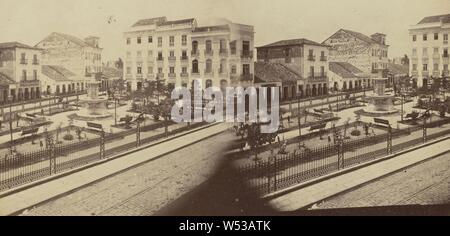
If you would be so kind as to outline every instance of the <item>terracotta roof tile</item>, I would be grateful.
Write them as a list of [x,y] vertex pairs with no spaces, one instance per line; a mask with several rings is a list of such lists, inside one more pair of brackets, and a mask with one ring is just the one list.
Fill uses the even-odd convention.
[[357,68],[349,63],[345,62],[329,62],[329,70],[334,73],[342,77],[343,78],[356,78],[363,72]]
[[42,68],[42,73],[48,77],[49,78],[56,81],[70,81],[73,79],[69,79],[74,76],[76,75],[62,66],[50,65],[43,65]]
[[256,48],[271,47],[284,46],[303,45],[309,45],[322,46],[326,47],[326,45],[319,43],[304,38],[300,38],[298,39],[294,39],[284,40],[278,41],[273,43],[258,47]]
[[22,48],[31,49],[42,50],[39,48],[30,46],[22,43],[16,42],[6,42],[4,43],[0,43],[0,49],[13,48]]
[[294,83],[299,80],[303,78],[287,67],[280,63],[262,62],[255,62],[255,82],[275,82],[290,83]]

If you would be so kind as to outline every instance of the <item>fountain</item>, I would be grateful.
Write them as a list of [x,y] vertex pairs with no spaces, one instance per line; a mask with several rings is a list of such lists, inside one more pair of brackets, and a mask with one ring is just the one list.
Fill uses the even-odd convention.
[[363,109],[364,113],[371,115],[380,115],[393,114],[399,112],[394,106],[394,102],[395,98],[394,94],[385,93],[385,87],[387,79],[382,77],[372,79],[374,89],[373,94],[369,95],[369,105]]
[[79,103],[82,107],[77,113],[73,115],[74,119],[83,120],[97,120],[107,118],[113,116],[108,113],[106,105],[108,101],[106,97],[102,97],[98,96],[99,90],[99,82],[89,82],[86,84],[87,94],[87,98],[80,98]]

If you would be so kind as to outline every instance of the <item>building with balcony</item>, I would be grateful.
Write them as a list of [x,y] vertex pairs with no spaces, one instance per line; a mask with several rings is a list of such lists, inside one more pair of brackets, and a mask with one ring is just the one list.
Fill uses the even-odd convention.
[[[358,32],[344,29],[340,29],[322,43],[330,46],[330,55],[329,61],[334,62],[344,62],[349,63],[362,71],[367,79],[377,77],[380,70],[386,70],[388,66],[388,49],[389,45],[386,44],[386,35],[381,33],[372,34],[370,37]],[[363,84],[364,87],[370,87],[372,84]]]
[[141,89],[145,81],[158,79],[163,80],[171,87],[179,86],[190,87],[193,80],[201,80],[202,87],[214,86],[218,87],[231,86],[247,86],[253,84],[253,51],[254,31],[252,26],[234,23],[225,19],[193,19],[169,20],[165,17],[138,20],[124,35],[124,77],[131,90]]
[[75,77],[71,78],[75,81],[74,87],[68,88],[68,92],[85,91],[85,85],[87,81],[100,80],[102,69],[102,48],[99,47],[99,38],[92,36],[88,37],[83,40],[71,35],[53,32],[42,40],[36,46],[43,49],[42,58],[42,64],[44,65],[61,66],[75,74]]
[[41,97],[40,81],[41,73],[41,49],[16,42],[10,42],[6,43],[0,43],[0,104],[9,101],[9,95],[13,101],[22,101],[34,99]]
[[[284,83],[281,90],[281,99],[290,99],[295,97],[298,95],[303,97],[318,96],[324,95],[328,93],[328,50],[328,46],[306,39],[300,38],[302,39],[283,40],[263,46],[257,48],[257,61],[260,62],[281,64],[282,65],[296,75],[294,84],[291,79],[286,80],[290,83]],[[262,78],[267,76],[256,74],[256,77]]]
[[409,56],[410,60],[410,64],[409,69],[414,83],[419,87],[425,87],[432,83],[433,78],[449,77],[449,42],[448,37],[450,33],[450,14],[445,15],[429,16],[424,18],[415,25],[411,26],[409,30],[411,49]]

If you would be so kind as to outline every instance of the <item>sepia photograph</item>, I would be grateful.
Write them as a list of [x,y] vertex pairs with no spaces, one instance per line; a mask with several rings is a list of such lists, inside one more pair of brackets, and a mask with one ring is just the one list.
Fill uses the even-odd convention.
[[276,229],[276,219],[213,222],[197,216],[376,216],[450,216],[450,152],[450,85],[449,60],[450,0],[95,0],[0,0],[0,216],[165,216],[193,217],[177,221],[174,231],[212,232],[219,230],[270,231]]

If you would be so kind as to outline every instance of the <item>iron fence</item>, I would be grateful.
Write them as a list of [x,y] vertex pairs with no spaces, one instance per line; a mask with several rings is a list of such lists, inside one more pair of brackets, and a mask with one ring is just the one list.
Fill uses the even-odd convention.
[[[413,127],[402,130],[393,130],[384,134],[366,137],[357,140],[347,141],[345,139],[340,143],[330,144],[320,147],[298,150],[295,153],[272,155],[268,160],[245,164],[238,167],[239,173],[250,187],[262,195],[270,193],[297,184],[347,168],[372,161],[386,156],[418,145],[424,143],[424,138],[420,136],[414,138],[410,138],[410,134],[414,132],[420,134],[420,129],[427,129],[428,126],[422,127]],[[450,128],[447,127],[432,134],[428,134],[426,140],[427,142],[450,134]],[[428,127],[437,127],[449,123],[449,120],[440,120],[433,124]],[[266,147],[267,151],[274,147]]]
[[[121,132],[110,134],[98,133],[98,137],[87,140],[74,140],[69,143],[49,145],[47,148],[43,148],[24,153],[12,152],[0,158],[0,191],[8,189],[66,171],[92,163],[104,158],[108,158],[120,153],[137,148],[137,142],[133,135],[151,131],[166,126],[163,124],[157,123],[137,128],[132,128]],[[169,123],[167,134],[163,131],[141,139],[138,146],[151,143],[176,134],[204,126],[208,123],[201,122],[172,129]],[[118,140],[125,140],[120,143],[114,143]]]

